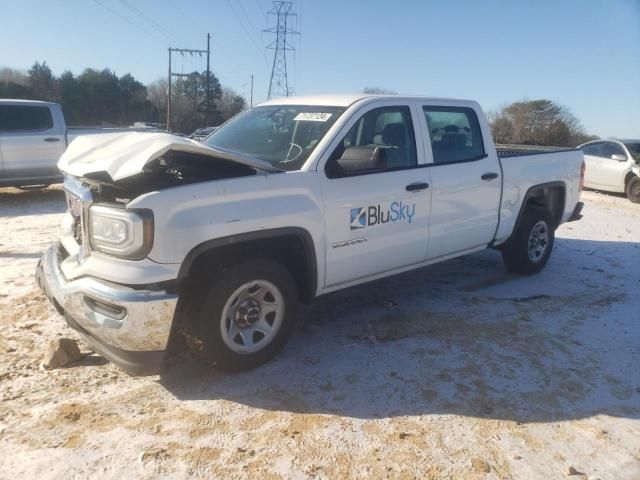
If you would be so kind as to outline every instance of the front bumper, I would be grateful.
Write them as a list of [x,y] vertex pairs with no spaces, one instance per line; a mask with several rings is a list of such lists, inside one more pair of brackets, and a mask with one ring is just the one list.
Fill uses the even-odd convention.
[[88,277],[67,281],[60,268],[61,248],[59,243],[55,243],[47,249],[39,263],[36,272],[37,281],[45,294],[67,321],[93,349],[132,375],[151,374],[160,370],[169,339],[178,296],[162,291],[140,290]]

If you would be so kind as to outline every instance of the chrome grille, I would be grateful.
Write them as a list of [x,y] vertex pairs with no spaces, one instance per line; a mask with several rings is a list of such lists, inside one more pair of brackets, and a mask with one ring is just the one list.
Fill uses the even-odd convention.
[[82,246],[85,242],[85,233],[83,230],[86,219],[88,208],[92,201],[91,191],[87,188],[79,181],[71,177],[66,177],[64,182],[68,211],[73,219],[72,226],[73,237],[78,244]]
[[82,211],[82,204],[81,199],[66,190],[67,210],[71,215],[73,219],[72,230],[73,236],[76,241],[81,246],[83,242],[82,233],[82,223],[81,219]]

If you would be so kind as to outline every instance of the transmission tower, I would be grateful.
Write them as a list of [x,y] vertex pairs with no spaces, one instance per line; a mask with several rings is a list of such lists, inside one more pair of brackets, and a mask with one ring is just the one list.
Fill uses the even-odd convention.
[[265,47],[270,50],[274,50],[274,55],[267,99],[278,96],[288,96],[293,92],[289,87],[287,72],[287,51],[294,51],[295,49],[288,41],[288,36],[293,35],[300,35],[300,32],[291,29],[288,25],[289,19],[297,16],[293,11],[293,2],[289,1],[273,1],[273,8],[268,11],[268,15],[276,17],[276,26],[264,30],[264,32],[275,34],[275,40]]

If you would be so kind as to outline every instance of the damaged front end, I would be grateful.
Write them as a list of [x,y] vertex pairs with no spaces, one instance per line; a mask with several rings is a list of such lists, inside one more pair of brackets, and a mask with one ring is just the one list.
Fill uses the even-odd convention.
[[174,265],[162,265],[147,258],[154,241],[154,216],[151,210],[131,207],[132,200],[146,193],[190,184],[280,171],[265,162],[221,149],[215,149],[171,134],[133,133],[80,137],[74,140],[57,165],[66,174],[65,185],[67,204],[60,241],[50,246],[37,267],[36,278],[43,291],[67,321],[95,350],[133,374],[154,373],[160,368],[171,333],[178,297],[175,287],[176,270]]
[[139,173],[114,181],[106,171],[87,173],[80,180],[89,187],[92,192],[95,202],[125,204],[145,193],[202,182],[256,175],[257,170],[249,166],[222,159],[213,160],[198,154],[171,150],[146,164]]
[[268,173],[282,172],[267,162],[221,148],[214,148],[185,138],[163,133],[130,132],[132,133],[80,137],[74,141],[60,159],[58,166],[63,172],[78,178],[92,190],[94,201],[123,204],[145,193],[195,183],[255,175],[259,172]]

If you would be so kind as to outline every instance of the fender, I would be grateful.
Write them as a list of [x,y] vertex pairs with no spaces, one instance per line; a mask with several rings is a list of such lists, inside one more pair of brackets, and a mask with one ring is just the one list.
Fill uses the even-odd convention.
[[[517,230],[520,224],[529,199],[533,197],[536,191],[546,188],[559,188],[562,190],[563,200],[562,210],[558,219],[558,221],[562,219],[566,206],[563,202],[566,202],[566,184],[561,181],[554,181],[552,182],[542,183],[531,186],[527,191],[524,196],[511,234],[505,241],[498,245],[506,245]],[[492,240],[488,247],[495,247],[495,240]]]
[[203,242],[193,248],[187,255],[182,263],[178,274],[177,281],[180,282],[186,279],[196,259],[202,254],[215,249],[226,246],[237,245],[253,241],[271,239],[288,236],[295,236],[301,240],[304,247],[304,254],[309,267],[310,285],[308,294],[311,300],[316,295],[318,282],[317,264],[317,260],[315,248],[312,237],[308,231],[299,227],[283,227],[281,228],[267,229],[217,238]]

